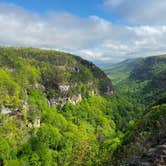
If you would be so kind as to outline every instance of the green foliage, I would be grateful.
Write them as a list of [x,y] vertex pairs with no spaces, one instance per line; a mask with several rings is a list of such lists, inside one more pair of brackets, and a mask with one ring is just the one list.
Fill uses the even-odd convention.
[[9,73],[5,71],[0,69],[0,106],[5,105],[3,106],[12,107],[17,107],[24,101],[20,98],[23,96],[23,92],[21,88],[12,78]]
[[[93,64],[80,58],[65,53],[53,51],[48,51],[29,48],[8,48],[0,47],[0,107],[10,109],[11,115],[0,114],[0,165],[10,166],[11,165],[44,166],[87,165],[88,166],[100,164],[106,158],[105,151],[99,151],[105,141],[116,137],[116,125],[114,122],[112,112],[109,105],[109,99],[99,96],[91,96],[92,91],[98,94],[104,94],[108,87],[112,88],[111,82],[102,71]],[[84,98],[82,102],[74,106],[68,102],[63,108],[59,107],[50,106],[51,99],[70,97],[77,94],[81,94]],[[70,90],[62,92],[59,85],[70,85]],[[36,125],[38,119],[42,123]]]
[[[165,106],[156,106],[152,103],[153,107],[151,113],[146,114],[142,121],[138,122],[135,120],[142,114],[141,110],[144,106],[139,98],[142,94],[144,98],[159,93],[162,89],[157,86],[159,81],[163,83],[165,78],[161,67],[153,67],[154,76],[157,81],[145,79],[141,82],[138,78],[133,80],[129,77],[135,65],[128,71],[125,66],[126,74],[120,81],[116,81],[116,88],[114,96],[105,96],[108,89],[112,90],[111,80],[107,78],[104,72],[99,69],[93,64],[75,56],[61,52],[26,48],[0,47],[0,110],[9,109],[11,114],[0,113],[0,165],[10,166],[52,166],[91,166],[102,165],[114,157],[114,153],[120,148],[125,141],[132,141],[132,135],[135,135],[134,130],[139,128],[141,131],[139,136],[145,140],[156,133],[150,132],[155,128],[162,128],[161,115],[165,116],[164,112]],[[69,99],[80,94],[84,99],[76,105],[72,105]],[[57,99],[64,99],[60,105],[56,107],[50,104],[51,101],[57,101]],[[144,95],[145,91],[143,91],[147,85],[152,89]],[[70,87],[68,90],[61,90],[60,85]],[[158,103],[162,103],[163,99],[159,99]],[[123,75],[118,70],[120,78]],[[127,66],[132,63],[127,62]],[[159,77],[155,76],[157,72]],[[154,87],[158,87],[157,91]]]
[[146,106],[153,102],[155,102],[158,97],[165,93],[166,89],[165,87],[166,83],[165,74],[166,76],[166,55],[163,55],[159,56],[155,56],[146,58],[142,58],[130,60],[127,60],[120,63],[116,64],[111,67],[105,69],[105,71],[114,82],[116,89],[117,93],[124,97],[143,112],[144,112]]
[[[166,121],[166,104],[160,104],[162,105],[157,105],[152,107],[148,109],[146,114],[143,117],[143,118],[138,121],[137,122],[133,127],[129,129],[124,138],[122,142],[114,152],[115,160],[116,162],[112,164],[115,165],[119,165],[123,163],[124,164],[129,161],[132,160],[135,156],[140,157],[144,154],[151,148],[155,145],[159,144],[159,145],[164,143],[165,141],[166,126],[165,128]],[[121,158],[121,160],[118,159]]]

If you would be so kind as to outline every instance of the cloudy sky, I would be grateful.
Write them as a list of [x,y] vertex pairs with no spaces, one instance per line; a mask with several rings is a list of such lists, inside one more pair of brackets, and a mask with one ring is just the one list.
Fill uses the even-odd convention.
[[28,46],[46,49],[55,49],[73,53],[93,62],[97,64],[117,62],[125,59],[143,56],[146,56],[166,53],[166,0],[100,0],[36,0],[0,0],[0,45],[5,45]]

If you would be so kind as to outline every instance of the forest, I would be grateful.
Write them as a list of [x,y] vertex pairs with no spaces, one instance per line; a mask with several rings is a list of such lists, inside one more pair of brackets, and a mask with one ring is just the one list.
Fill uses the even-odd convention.
[[[142,162],[142,154],[147,152],[150,148],[158,144],[164,144],[166,133],[165,127],[166,113],[166,96],[165,92],[166,88],[166,55],[140,59],[124,62],[102,70],[92,63],[70,54],[62,52],[36,49],[32,48],[6,47],[0,47],[0,166],[103,166],[112,165],[114,166],[133,162]],[[140,161],[135,161],[135,156],[140,156]],[[119,64],[123,70],[119,71]]]

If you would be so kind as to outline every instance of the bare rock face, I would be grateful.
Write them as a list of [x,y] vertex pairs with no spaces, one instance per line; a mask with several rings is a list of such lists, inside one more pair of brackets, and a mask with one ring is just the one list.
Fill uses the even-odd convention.
[[40,119],[35,119],[34,123],[33,121],[33,126],[37,128],[40,127]]
[[148,153],[142,154],[144,155],[140,157],[142,158],[138,158],[130,162],[129,166],[166,166],[166,144],[161,144],[163,145],[158,145],[154,147],[149,149],[147,152]]
[[59,85],[60,92],[66,92],[70,89],[70,85]]
[[110,96],[114,94],[114,92],[111,87],[107,86],[107,91],[104,93],[109,96]]
[[11,115],[9,116],[16,115],[18,112],[23,111],[27,111],[25,112],[29,111],[29,107],[27,102],[26,101],[18,108],[10,108],[3,105],[2,106],[0,109],[0,113],[2,114]]
[[6,107],[2,106],[0,113],[1,112],[3,114],[8,114],[12,113],[12,110]]
[[32,86],[35,88],[41,90],[45,90],[45,87],[41,84],[37,83]]
[[11,115],[9,116],[15,115],[20,111],[19,108],[11,108],[13,109],[3,106],[2,107],[0,110],[0,113],[2,114]]
[[63,107],[67,102],[69,102],[74,105],[75,105],[81,102],[82,100],[82,95],[80,94],[76,94],[78,95],[74,95],[70,97],[62,97],[54,98],[50,100],[50,104],[53,106],[59,106]]
[[39,118],[35,119],[33,122],[29,122],[28,125],[29,128],[40,128],[41,124],[41,122]]
[[67,97],[59,97],[55,98],[50,99],[50,101],[49,102],[51,106],[56,106],[54,107],[58,106],[61,106],[62,107],[68,102],[69,98]]
[[75,105],[81,102],[82,100],[82,95],[80,94],[76,95],[75,95],[70,98],[69,101],[71,103],[74,105]]

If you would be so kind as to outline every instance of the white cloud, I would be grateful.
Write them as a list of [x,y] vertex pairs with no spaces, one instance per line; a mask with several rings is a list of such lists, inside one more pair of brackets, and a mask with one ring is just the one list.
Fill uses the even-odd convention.
[[166,20],[164,16],[166,15],[166,1],[164,0],[143,0],[145,1],[137,0],[104,0],[103,2],[103,6],[112,13],[117,14],[117,16],[119,16],[133,23],[140,24],[150,24],[161,25],[166,24]]
[[[21,10],[15,6],[1,5],[0,8],[0,20],[1,40],[13,42],[17,44],[21,43],[27,45],[31,43],[32,47],[34,45],[40,46],[42,45],[46,47],[56,47],[61,49],[66,47],[73,48],[79,48],[85,47],[90,44],[85,42],[87,41],[94,44],[94,40],[102,40],[111,29],[108,22],[97,17],[90,17],[86,19],[82,19],[67,13],[48,13],[43,16],[32,13],[32,14],[25,11]],[[100,33],[102,30],[103,34]]]
[[144,26],[132,27],[128,27],[128,29],[132,30],[139,36],[148,36],[146,37],[151,36],[155,35],[153,36],[158,36],[162,35],[166,33],[166,25],[162,25],[164,26]]
[[[6,45],[29,46],[43,48],[55,49],[73,53],[79,55],[84,58],[90,60],[94,62],[102,62],[117,61],[129,58],[148,55],[162,53],[166,52],[166,45],[165,47],[166,39],[165,37],[166,33],[166,25],[150,25],[135,26],[117,25],[97,16],[90,16],[87,18],[81,18],[76,16],[69,13],[47,13],[43,15],[29,12],[19,7],[12,5],[8,5],[0,4],[0,45]],[[119,6],[124,0],[114,1],[114,6]]]

